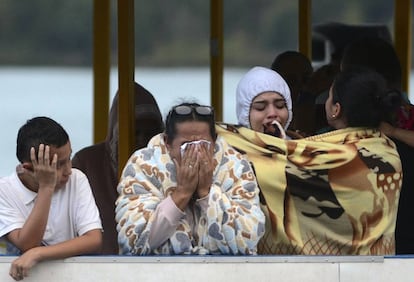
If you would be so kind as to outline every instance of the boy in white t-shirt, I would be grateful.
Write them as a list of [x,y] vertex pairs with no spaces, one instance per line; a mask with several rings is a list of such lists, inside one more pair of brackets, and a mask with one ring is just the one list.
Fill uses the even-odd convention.
[[12,175],[0,179],[0,236],[3,248],[0,252],[7,255],[21,255],[12,263],[9,274],[16,280],[21,280],[28,275],[28,271],[37,263],[44,260],[59,259],[84,254],[90,254],[99,252],[102,242],[102,227],[98,211],[86,176],[80,171],[71,167],[71,156],[72,150],[68,135],[61,125],[48,117],[37,117],[29,120],[20,128],[17,139],[17,154],[20,164]]

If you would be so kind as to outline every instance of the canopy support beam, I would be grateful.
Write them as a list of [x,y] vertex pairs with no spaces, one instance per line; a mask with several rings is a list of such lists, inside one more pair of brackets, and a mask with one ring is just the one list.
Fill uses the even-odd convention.
[[118,84],[119,82],[118,91],[119,98],[118,113],[119,139],[118,148],[118,175],[120,175],[134,147],[135,141],[135,129],[135,102],[134,87],[135,55],[134,14],[134,0],[118,0]]
[[394,45],[401,64],[402,74],[402,89],[408,96],[410,78],[411,66],[411,46],[412,42],[411,23],[411,4],[412,6],[411,0],[394,0]]
[[211,94],[211,104],[215,110],[215,117],[216,121],[223,121],[223,4],[222,0],[211,0],[210,3],[210,68]]
[[94,95],[93,100],[93,132],[94,130],[93,139],[94,143],[102,142],[106,137],[108,125],[109,96],[110,80],[110,0],[94,0],[93,9],[93,90]]
[[299,52],[307,56],[309,60],[312,60],[312,12],[311,14],[312,8],[312,0],[298,0],[299,12],[298,18],[299,48]]

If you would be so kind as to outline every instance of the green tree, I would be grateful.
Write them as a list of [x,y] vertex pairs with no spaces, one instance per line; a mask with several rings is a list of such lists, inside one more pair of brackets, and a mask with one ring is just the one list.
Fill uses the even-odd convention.
[[[92,9],[93,1],[79,0],[64,1],[44,0],[23,0],[19,1],[1,0],[0,5],[0,65],[90,65],[92,58]],[[177,66],[181,65],[204,66],[209,64],[209,34],[210,6],[208,0],[155,0],[151,1],[135,0],[136,64],[142,66]],[[239,66],[268,65],[277,54],[288,49],[297,49],[298,13],[298,1],[270,0],[223,0],[225,62],[226,66]],[[323,22],[336,21],[350,24],[373,23],[386,23],[392,31],[393,0],[350,0],[346,1],[332,0],[312,0],[312,15],[314,24]],[[113,63],[117,60],[117,43],[116,0],[112,0],[111,43]]]

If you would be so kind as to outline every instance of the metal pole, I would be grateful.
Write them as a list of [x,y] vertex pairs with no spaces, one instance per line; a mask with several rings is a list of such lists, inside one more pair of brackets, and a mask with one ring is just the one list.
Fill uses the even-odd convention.
[[135,106],[134,83],[135,56],[134,47],[134,0],[118,0],[118,73],[119,89],[118,87],[119,103],[118,113],[119,129],[118,158],[118,174],[120,175],[124,166],[128,159],[133,149],[135,135],[134,124],[134,104]]
[[222,0],[211,0],[210,3],[210,67],[211,89],[211,104],[215,110],[215,116],[217,121],[223,121],[223,5]]
[[312,61],[312,43],[311,45],[312,39],[312,0],[299,0],[298,3],[299,9],[298,22],[299,32],[298,30],[299,36],[299,52],[305,55]]
[[109,97],[110,75],[110,0],[94,0],[93,7],[93,87],[93,103],[93,126],[94,134],[93,136],[94,144],[105,140],[107,132],[108,124]]
[[394,0],[394,43],[395,49],[399,57],[402,70],[402,90],[408,94],[409,92],[409,87],[411,67],[411,47],[412,43],[411,22],[411,0]]

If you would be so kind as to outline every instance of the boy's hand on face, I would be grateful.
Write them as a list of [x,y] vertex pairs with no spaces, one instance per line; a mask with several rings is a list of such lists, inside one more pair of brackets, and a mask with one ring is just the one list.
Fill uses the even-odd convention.
[[57,154],[53,155],[52,161],[50,161],[50,146],[41,144],[39,146],[38,155],[36,159],[35,149],[36,148],[32,147],[30,152],[32,164],[33,166],[34,176],[38,184],[40,189],[46,188],[54,190],[56,185],[57,177]]

